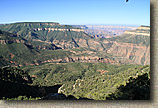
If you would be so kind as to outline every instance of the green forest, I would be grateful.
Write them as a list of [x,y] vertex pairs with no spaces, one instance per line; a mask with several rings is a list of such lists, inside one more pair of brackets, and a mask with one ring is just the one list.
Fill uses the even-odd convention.
[[57,93],[65,95],[65,99],[72,99],[68,96],[73,96],[72,100],[73,99],[80,99],[84,98],[87,99],[100,100],[104,100],[131,99],[136,100],[138,99],[143,100],[150,99],[150,66],[146,65],[147,66],[135,65],[120,65],[122,66],[114,65],[109,65],[102,63],[69,63],[53,64],[50,63],[38,66],[30,66],[26,67],[18,68],[9,67],[1,68],[0,82],[1,88],[1,96],[0,94],[1,99],[14,100],[32,100],[45,99],[51,93]]

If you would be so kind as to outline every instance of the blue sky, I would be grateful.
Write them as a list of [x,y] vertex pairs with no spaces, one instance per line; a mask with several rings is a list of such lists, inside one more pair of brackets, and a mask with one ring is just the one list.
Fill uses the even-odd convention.
[[6,23],[23,22],[58,22],[61,24],[114,24],[119,25],[117,24],[134,25],[150,25],[150,0],[130,0],[126,4],[125,0],[0,0],[0,4],[1,4],[0,8],[1,12],[0,17],[0,23],[2,24]]

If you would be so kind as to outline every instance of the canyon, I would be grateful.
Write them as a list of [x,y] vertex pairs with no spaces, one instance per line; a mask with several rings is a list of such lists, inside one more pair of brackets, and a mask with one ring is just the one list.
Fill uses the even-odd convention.
[[[96,63],[100,62],[105,63],[116,64],[120,63],[121,64],[128,64],[126,63],[135,64],[139,64],[143,65],[150,64],[150,27],[146,26],[141,26],[136,29],[135,27],[121,27],[119,28],[125,29],[129,29],[131,30],[126,30],[122,35],[113,37],[111,38],[96,38],[84,32],[87,27],[96,28],[100,27],[99,28],[107,27],[108,26],[78,26],[74,27],[69,25],[60,25],[59,23],[55,23],[33,22],[31,23],[28,22],[24,23],[19,23],[2,25],[1,24],[0,29],[5,31],[7,32],[14,33],[14,35],[12,34],[6,38],[1,33],[0,44],[3,45],[11,44],[13,43],[22,44],[29,49],[36,50],[60,50],[67,51],[71,53],[69,56],[60,58],[49,58],[42,60],[40,60],[36,59],[32,61],[35,63],[23,63],[27,65],[29,64],[32,65],[39,65],[40,63],[53,62],[89,62]],[[14,58],[18,56],[14,53],[16,52],[9,52],[13,54],[14,54]],[[109,25],[108,28],[113,28]],[[14,62],[15,61],[10,59],[10,61]],[[16,28],[20,28],[21,29],[16,29]],[[34,62],[35,61],[40,61],[38,62]],[[22,64],[18,65],[22,66]],[[79,50],[81,51],[76,51]]]
[[[132,90],[134,95],[138,92],[141,92],[141,99],[144,99],[146,93],[150,91],[149,87],[150,73],[150,26],[141,26],[137,28],[127,28],[123,28],[114,36],[113,32],[110,37],[100,37],[100,34],[96,34],[94,35],[84,31],[89,28],[86,26],[80,26],[62,25],[58,23],[36,22],[25,22],[23,23],[17,23],[0,25],[0,58],[1,82],[3,93],[2,92],[0,98],[11,99],[9,98],[18,99],[33,99],[37,100],[62,99],[75,99],[73,100],[87,99],[102,100],[111,99],[110,95],[116,92],[120,87],[129,87],[128,91]],[[106,36],[110,34],[108,31],[102,32],[94,30],[93,32],[103,34]],[[132,82],[130,87],[128,85],[133,79],[138,81]],[[139,88],[137,89],[130,89],[132,88]],[[130,93],[129,92],[124,94],[130,94]],[[135,95],[131,98],[134,99]],[[135,86],[135,82],[138,84]],[[120,35],[119,33],[124,33]]]

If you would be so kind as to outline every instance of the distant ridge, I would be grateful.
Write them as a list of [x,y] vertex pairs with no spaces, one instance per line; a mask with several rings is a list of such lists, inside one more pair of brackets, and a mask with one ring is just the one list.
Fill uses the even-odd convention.
[[[29,23],[33,23],[31,24],[40,23],[47,23],[52,24],[50,23],[59,24],[58,22],[16,22],[14,23],[5,23],[8,24],[16,24]],[[6,24],[1,24],[4,25]]]

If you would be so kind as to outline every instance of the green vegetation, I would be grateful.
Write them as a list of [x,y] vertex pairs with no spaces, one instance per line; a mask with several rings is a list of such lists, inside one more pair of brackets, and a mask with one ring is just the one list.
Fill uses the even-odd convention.
[[[49,28],[64,29],[73,29],[75,28],[69,25],[61,25],[57,23],[39,22],[23,22],[25,23],[20,23],[8,24],[0,26],[0,29],[4,31],[8,31],[8,32],[17,34],[26,39],[30,40],[34,39],[38,39],[44,41],[53,41],[54,39],[57,40],[69,40],[73,38],[86,38],[86,39],[90,38],[90,36],[86,37],[85,37],[83,32],[68,31],[62,32],[64,31],[55,31],[57,30],[53,31],[45,30],[45,28]],[[40,29],[42,30],[35,30],[37,29],[41,28]]]
[[125,43],[123,42],[136,44],[138,45],[149,46],[150,46],[150,36],[136,35],[132,36],[134,35],[124,34],[123,35],[111,38],[108,40],[120,42]]
[[[71,95],[72,95],[79,99],[80,98],[87,98],[97,100],[106,100],[106,96],[107,97],[112,93],[114,93],[117,89],[119,87],[122,85],[126,86],[129,82],[130,78],[138,78],[138,76],[141,76],[146,73],[149,73],[150,69],[150,67],[149,66],[131,65],[123,65],[119,66],[115,65],[110,65],[102,63],[62,63],[60,64],[46,64],[39,66],[23,67],[23,69],[31,75],[35,75],[37,77],[33,79],[33,85],[40,85],[42,86],[47,85],[47,86],[60,84],[62,86],[60,90],[60,92],[66,95],[66,96]],[[143,94],[146,95],[148,94]]]
[[[67,95],[73,95],[77,98],[82,97],[84,97],[96,100],[106,100],[106,97],[111,93],[115,92],[120,85],[126,85],[126,82],[127,84],[130,77],[135,77],[140,74],[142,73],[141,67],[136,67],[134,68],[130,68],[126,70],[122,70],[120,71],[116,69],[115,70],[115,71],[119,71],[117,72],[119,73],[111,74],[109,70],[109,73],[105,73],[104,75],[97,75],[93,76],[85,77],[81,79],[76,80],[76,82],[68,84],[63,85],[61,89],[61,92]],[[130,99],[129,97],[128,99]]]
[[[2,31],[0,31],[0,41],[2,41],[2,43],[0,43],[0,67],[6,66],[9,65],[15,66],[20,65],[26,65],[38,63],[39,64],[44,61],[48,60],[57,59],[62,59],[71,55],[72,53],[68,51],[60,50],[61,48],[57,47],[56,46],[52,44],[46,45],[41,44],[41,46],[46,48],[46,50],[42,49],[37,49],[36,46],[35,42],[30,43],[26,40],[22,38],[17,36],[17,35]],[[39,45],[39,44],[40,43],[36,44]],[[57,50],[58,48],[59,50]]]
[[70,55],[71,55],[71,53],[67,51],[59,50],[53,50],[55,51],[51,50],[50,51],[48,50],[41,50],[31,49],[29,48],[25,45],[21,43],[17,44],[19,43],[14,43],[10,44],[0,45],[0,54],[4,59],[5,57],[8,61],[14,61],[13,65],[24,65],[37,63],[39,64],[43,61],[54,59],[61,59],[66,57]]
[[[20,94],[25,94],[27,91],[29,86],[26,84],[32,83],[31,77],[25,72],[23,70],[15,68],[16,67],[2,67],[4,68],[0,68],[0,87],[1,85],[0,90],[1,91],[0,94],[1,99],[2,97],[7,98],[11,98],[19,95]],[[30,92],[32,92],[31,90]],[[28,92],[27,94],[29,94]]]
[[135,100],[149,100],[150,98],[150,76],[148,72],[147,73],[143,73],[143,74],[138,76],[137,78],[133,78],[131,77],[128,82],[124,87],[124,85],[120,85],[114,93],[110,94],[107,98],[109,100],[128,100],[126,99]]
[[24,83],[31,82],[31,79],[29,75],[25,72],[21,70],[14,67],[2,67],[4,68],[0,68],[0,80],[3,81],[15,82],[16,84],[18,82],[22,84]]
[[[49,99],[56,99],[57,97],[51,97],[53,93],[53,96],[63,96],[64,99],[70,98],[73,99],[87,99],[102,100],[131,99],[149,99],[150,97],[149,92],[150,94],[149,86],[150,88],[150,66],[146,65],[145,66],[132,64],[126,64],[122,65],[117,57],[113,56],[114,54],[110,50],[118,50],[117,54],[125,56],[125,63],[133,63],[132,60],[136,58],[136,56],[142,57],[140,60],[141,64],[144,64],[144,62],[149,62],[146,60],[149,54],[139,55],[135,55],[141,52],[134,53],[140,48],[135,48],[133,44],[144,47],[144,54],[146,49],[149,45],[150,41],[150,37],[148,36],[129,35],[129,34],[111,38],[112,39],[95,39],[83,32],[82,31],[78,32],[69,30],[75,28],[68,25],[60,25],[59,23],[39,22],[23,22],[25,23],[6,24],[0,26],[0,86],[0,99],[9,100],[26,100]],[[120,43],[132,43],[130,52],[128,49],[124,50],[126,46],[116,46]],[[55,28],[68,29],[65,31],[58,31],[54,30],[50,31],[46,28]],[[98,62],[105,59],[106,63],[100,63]],[[108,63],[118,63],[114,65]],[[119,52],[120,48],[123,53]],[[88,61],[92,61],[92,63],[88,63]],[[62,94],[54,94],[58,92]],[[112,49],[112,46],[117,48]],[[146,30],[145,32],[150,32]]]
[[11,63],[9,63],[6,59],[1,56],[0,57],[0,67],[11,65]]
[[30,83],[32,83],[32,80],[29,74],[26,72],[20,69],[13,67],[2,67],[4,68],[0,68],[0,99],[7,100],[33,100],[42,99],[42,98],[50,93],[57,93],[58,88],[62,85],[47,86],[43,86],[37,85],[39,86],[34,86]]
[[[23,70],[11,67],[4,67],[0,69],[0,81],[1,91],[0,95],[1,99],[10,100],[26,100],[41,99],[46,96],[50,93],[55,93],[59,92],[66,95],[66,97],[73,96],[78,99],[84,98],[89,99],[99,100],[114,99],[149,99],[150,93],[149,89],[150,81],[150,66],[130,65],[123,65],[119,66],[115,65],[109,65],[102,63],[66,63],[54,64],[48,63],[38,66],[32,66],[22,67]],[[133,98],[135,91],[138,91],[136,95],[142,95],[138,98]],[[128,94],[127,97],[123,95]],[[143,90],[141,93],[139,90]],[[146,93],[145,90],[149,90]],[[60,87],[60,90],[57,89]],[[121,95],[117,95],[121,93]],[[123,89],[126,88],[127,86],[127,89]],[[62,85],[62,87],[59,86]]]

